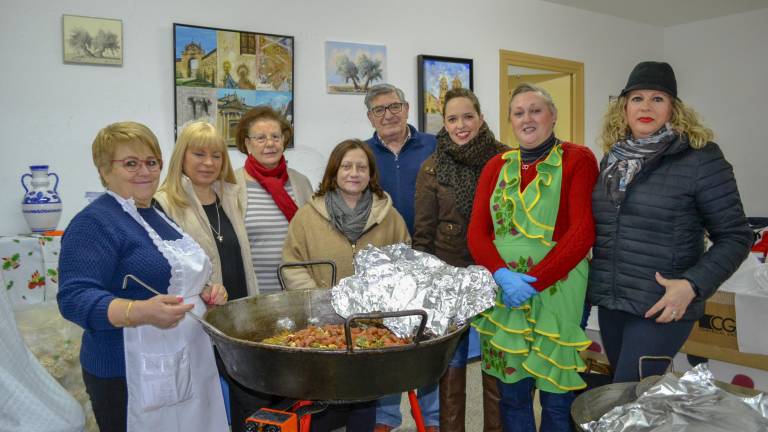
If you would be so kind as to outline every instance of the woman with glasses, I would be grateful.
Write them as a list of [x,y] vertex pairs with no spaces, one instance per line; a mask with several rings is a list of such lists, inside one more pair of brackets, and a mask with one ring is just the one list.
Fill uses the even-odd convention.
[[[415,210],[415,222],[413,240],[414,249],[432,253],[451,265],[464,267],[475,264],[467,247],[466,235],[476,187],[482,168],[489,159],[509,148],[498,141],[484,120],[477,97],[469,89],[460,88],[447,91],[442,107],[444,127],[437,133],[437,149],[422,165],[416,181]],[[439,382],[440,404],[440,432],[465,431],[466,370],[470,333],[466,333],[460,342],[447,370]],[[498,405],[499,397],[495,379],[483,372],[484,431],[501,431]]]
[[[201,246],[152,205],[162,166],[162,157],[156,137],[146,126],[132,122],[110,124],[98,132],[92,146],[93,161],[107,192],[78,213],[71,221],[63,237],[59,261],[60,285],[57,300],[62,315],[84,328],[80,358],[84,381],[101,432],[162,430],[217,431],[226,430],[228,425],[211,342],[196,320],[186,317],[185,313],[204,314],[207,304],[225,304],[227,294],[221,285],[211,283],[211,263]],[[143,284],[161,293],[155,295]]]
[[277,276],[277,268],[280,263],[283,244],[289,224],[299,207],[311,199],[312,188],[307,177],[288,167],[283,153],[286,145],[292,141],[292,128],[285,118],[268,106],[259,106],[246,113],[241,119],[237,127],[236,142],[238,150],[247,155],[244,168],[237,170],[235,176],[240,189],[240,201],[250,244],[253,268],[257,276],[259,288],[262,293],[281,290]]
[[587,147],[562,141],[553,133],[558,113],[549,93],[535,85],[521,84],[513,91],[509,106],[509,120],[520,147],[496,156],[487,163],[479,179],[468,234],[468,246],[475,260],[492,272],[499,289],[495,306],[479,315],[472,324],[480,334],[483,371],[495,377],[501,394],[501,412],[504,431],[536,432],[533,403],[534,390],[538,389],[542,410],[540,431],[571,431],[570,407],[573,400],[573,391],[587,386],[578,373],[585,368],[578,352],[591,344],[580,326],[583,313],[588,271],[587,254],[595,239],[591,207],[591,192],[597,177],[597,160]]
[[[212,281],[223,284],[231,300],[258,294],[258,288],[251,257],[250,247],[241,209],[238,202],[238,188],[230,162],[225,141],[211,124],[203,121],[196,121],[185,126],[179,136],[172,155],[166,177],[155,198],[166,214],[194,239],[198,242],[211,260],[213,267]],[[218,371],[228,382],[233,431],[244,431],[245,420],[253,411],[272,402],[271,397],[253,392],[235,381],[227,374],[217,354]]]

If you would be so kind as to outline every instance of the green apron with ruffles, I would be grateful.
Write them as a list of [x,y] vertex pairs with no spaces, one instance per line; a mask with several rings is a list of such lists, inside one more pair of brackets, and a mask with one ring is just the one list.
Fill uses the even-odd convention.
[[[534,377],[537,389],[553,393],[560,393],[587,387],[577,372],[585,371],[585,366],[578,352],[587,348],[591,343],[580,326],[583,311],[589,265],[585,258],[564,277],[518,307],[508,307],[503,304],[501,288],[497,294],[496,305],[480,314],[472,323],[480,335],[483,371],[507,383],[514,383],[525,378]],[[506,161],[500,172],[490,203],[495,233],[494,244],[510,270],[525,273],[545,257],[555,244],[552,238],[559,208],[562,177],[562,147],[558,144],[537,167],[537,177],[520,192],[520,150],[511,150],[501,157]]]

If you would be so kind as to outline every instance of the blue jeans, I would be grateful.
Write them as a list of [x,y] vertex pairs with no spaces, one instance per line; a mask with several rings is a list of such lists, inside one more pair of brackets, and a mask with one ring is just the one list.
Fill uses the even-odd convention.
[[[501,407],[503,430],[507,432],[536,432],[533,404],[534,378],[527,378],[513,384],[509,384],[498,381],[499,388],[501,395]],[[539,391],[542,408],[541,425],[540,432],[572,432],[571,425],[570,410],[574,397],[573,392],[559,393],[554,393]]]
[[457,368],[466,367],[468,362],[469,346],[469,338],[470,332],[466,331],[462,336],[457,345],[456,350],[449,364],[449,368]]
[[[602,340],[608,360],[614,370],[613,383],[639,381],[639,364],[641,356],[659,356],[674,357],[687,339],[696,321],[690,320],[673,321],[669,323],[656,323],[653,318],[648,319],[621,311],[599,307],[598,316]],[[666,361],[653,360],[642,363],[644,377],[652,375],[663,375],[670,363]]]
[[[417,389],[418,402],[424,419],[425,426],[439,426],[439,387],[437,383],[434,384]],[[386,425],[395,428],[400,426],[402,422],[402,415],[400,411],[401,393],[386,395],[377,401],[376,414],[376,423]]]

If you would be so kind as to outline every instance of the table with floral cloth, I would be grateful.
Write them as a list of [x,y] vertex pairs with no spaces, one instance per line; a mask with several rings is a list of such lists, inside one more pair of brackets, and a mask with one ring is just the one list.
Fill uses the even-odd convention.
[[24,305],[40,303],[46,300],[55,299],[58,289],[58,261],[61,242],[61,237],[32,234],[30,235],[8,236],[0,237],[0,257],[2,261],[2,273],[4,281],[4,287],[14,308]]

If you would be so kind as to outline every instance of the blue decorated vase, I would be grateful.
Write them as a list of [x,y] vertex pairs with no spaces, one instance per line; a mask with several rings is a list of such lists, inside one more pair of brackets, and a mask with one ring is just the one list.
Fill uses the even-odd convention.
[[26,173],[21,176],[21,183],[26,192],[22,204],[22,212],[32,232],[41,232],[55,230],[61,216],[62,208],[62,203],[57,190],[59,179],[58,175],[49,171],[49,165],[34,165],[30,167],[30,173]]

